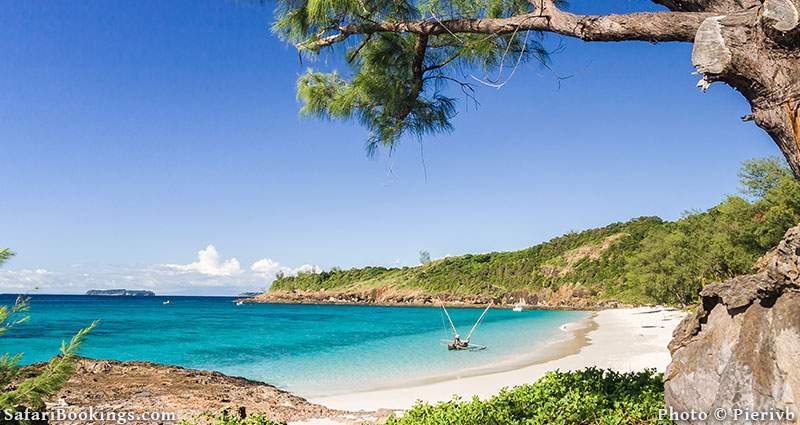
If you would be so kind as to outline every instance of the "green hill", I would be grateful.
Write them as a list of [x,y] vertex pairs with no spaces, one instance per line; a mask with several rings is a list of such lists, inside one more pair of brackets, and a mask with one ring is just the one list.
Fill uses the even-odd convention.
[[399,268],[367,267],[278,277],[270,289],[271,294],[295,291],[323,291],[327,293],[370,293],[373,300],[384,294],[446,294],[456,297],[484,296],[498,298],[511,296],[533,298],[544,304],[560,304],[565,297],[596,300],[615,299],[630,303],[655,303],[686,304],[695,301],[700,289],[707,283],[750,272],[759,257],[778,242],[785,231],[800,222],[800,186],[777,160],[757,160],[746,163],[741,174],[745,192],[751,195],[751,201],[733,195],[709,211],[692,213],[675,222],[664,221],[657,217],[644,217],[595,229],[565,235],[520,251],[465,255],[440,259],[424,265]]
[[647,217],[576,233],[571,233],[521,251],[492,253],[449,257],[415,267],[392,268],[372,267],[343,270],[336,269],[315,274],[302,274],[295,277],[280,277],[273,283],[271,291],[284,290],[333,290],[349,292],[362,292],[377,288],[391,288],[395,290],[420,290],[432,294],[446,293],[458,296],[508,294],[520,290],[535,291],[543,287],[557,288],[568,283],[590,283],[594,286],[599,285],[608,291],[615,292],[622,287],[625,259],[637,250],[643,238],[650,230],[663,224],[662,220],[656,217]]

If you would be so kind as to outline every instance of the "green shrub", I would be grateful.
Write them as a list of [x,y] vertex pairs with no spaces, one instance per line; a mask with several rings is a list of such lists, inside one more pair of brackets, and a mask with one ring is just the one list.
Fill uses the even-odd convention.
[[[286,422],[276,422],[268,419],[261,415],[251,415],[244,418],[241,418],[235,415],[231,415],[228,411],[223,411],[220,415],[216,416],[210,415],[205,415],[206,419],[209,419],[209,421],[202,422],[214,425],[286,425]],[[181,421],[181,425],[197,425],[198,422],[192,421],[187,421]]]
[[418,403],[400,418],[391,417],[383,425],[514,425],[518,424],[533,425],[622,425],[667,424],[672,422],[659,419],[659,410],[664,408],[664,399],[662,377],[653,370],[626,373],[589,368],[582,371],[549,373],[533,384],[506,389],[484,402],[477,398],[467,401],[456,398],[451,401],[434,405]]

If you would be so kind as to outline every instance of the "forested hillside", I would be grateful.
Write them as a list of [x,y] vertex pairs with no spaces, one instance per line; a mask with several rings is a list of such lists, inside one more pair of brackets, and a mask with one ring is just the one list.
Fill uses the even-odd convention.
[[299,290],[353,293],[371,291],[409,292],[461,296],[481,295],[496,297],[517,293],[539,293],[546,288],[552,293],[564,287],[579,288],[583,297],[616,299],[624,302],[686,304],[693,302],[703,285],[750,272],[759,258],[778,242],[786,230],[800,222],[800,184],[794,180],[785,164],[775,158],[747,161],[741,170],[742,196],[731,196],[708,211],[687,213],[680,221],[668,222],[656,217],[643,217],[603,227],[565,235],[520,251],[471,254],[440,259],[415,267],[394,268],[370,267],[345,270],[334,269],[315,274],[301,274],[297,276],[280,276],[272,285],[270,292]]

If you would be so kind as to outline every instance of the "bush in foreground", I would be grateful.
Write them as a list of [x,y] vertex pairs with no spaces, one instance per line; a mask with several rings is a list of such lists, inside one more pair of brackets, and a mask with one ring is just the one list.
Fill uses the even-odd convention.
[[[484,402],[477,398],[467,401],[455,398],[451,401],[437,404],[418,403],[401,417],[391,417],[382,425],[643,425],[668,425],[671,421],[659,419],[659,410],[664,408],[664,395],[662,375],[652,370],[624,373],[594,368],[589,368],[581,371],[571,372],[550,372],[533,384],[503,390]],[[225,412],[220,416],[211,419],[214,425],[282,425],[257,415],[241,419]],[[183,425],[195,425],[190,422],[183,422]]]
[[276,422],[268,419],[261,415],[252,415],[242,418],[227,411],[223,411],[220,415],[216,416],[210,415],[204,415],[205,421],[196,422],[188,421],[181,421],[181,425],[196,425],[199,423],[204,423],[212,425],[285,425],[285,422]]
[[471,401],[455,400],[435,405],[419,403],[400,418],[389,418],[384,425],[513,425],[517,424],[536,425],[584,425],[595,424],[610,425],[669,424],[667,420],[659,420],[659,410],[664,408],[664,399],[662,377],[653,370],[626,373],[590,368],[576,372],[551,372],[533,384],[507,389],[485,401],[475,398]]

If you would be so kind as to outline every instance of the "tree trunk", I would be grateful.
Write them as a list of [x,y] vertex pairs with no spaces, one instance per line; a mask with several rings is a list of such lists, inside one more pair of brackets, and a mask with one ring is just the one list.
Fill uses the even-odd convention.
[[[750,103],[753,113],[744,119],[752,120],[769,134],[784,154],[796,177],[800,178],[800,0],[767,0],[749,8],[709,18],[704,21],[696,35],[692,62],[704,76],[699,85],[705,89],[713,82],[722,81],[740,91]],[[710,2],[718,7],[718,3]]]

